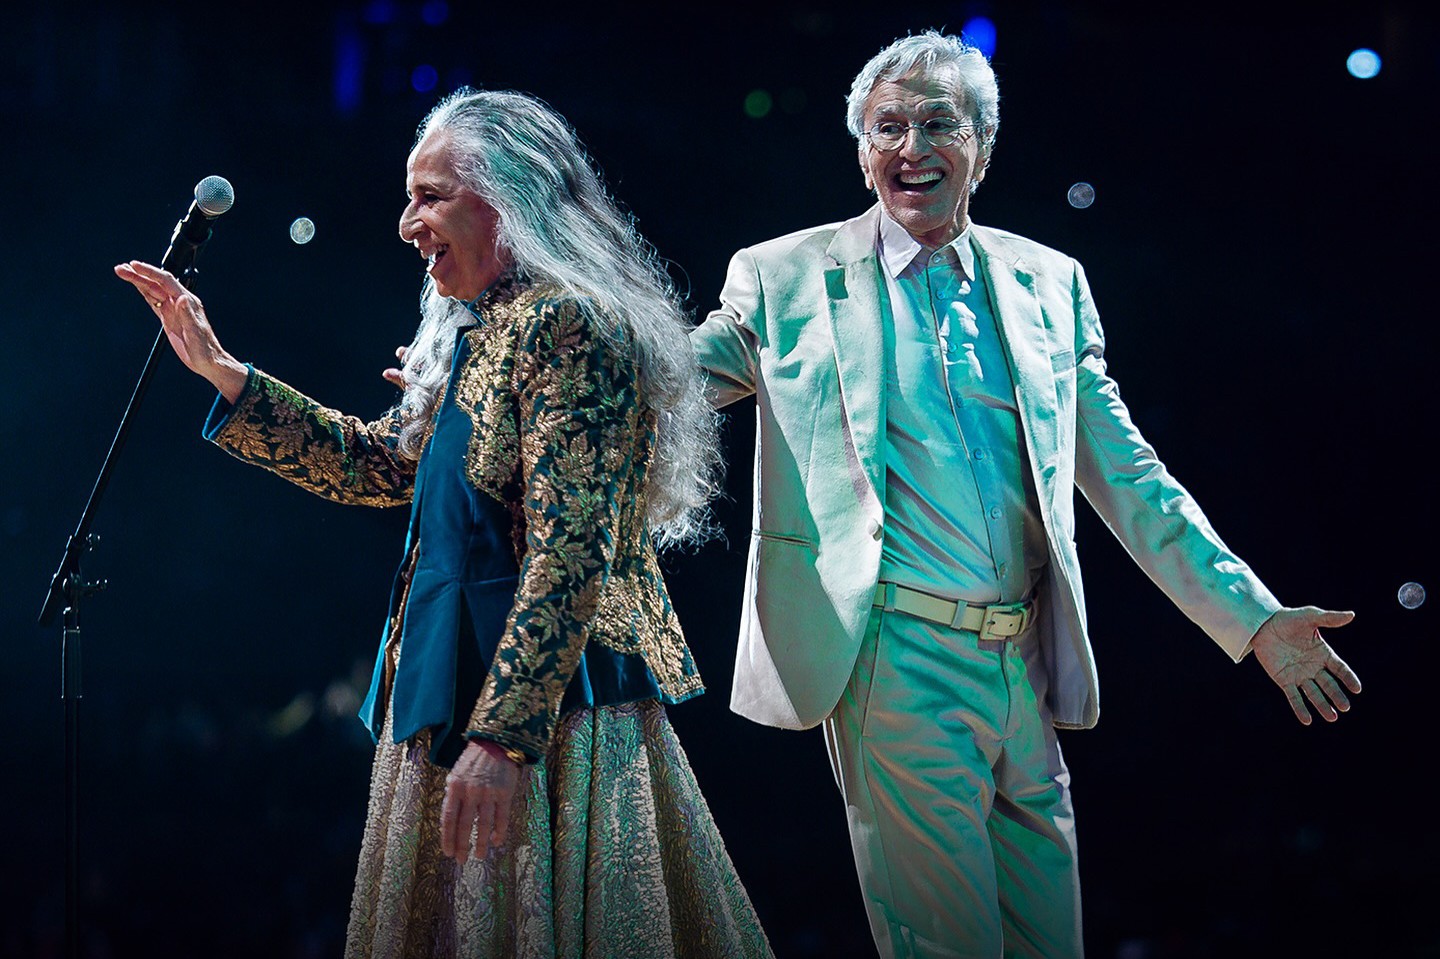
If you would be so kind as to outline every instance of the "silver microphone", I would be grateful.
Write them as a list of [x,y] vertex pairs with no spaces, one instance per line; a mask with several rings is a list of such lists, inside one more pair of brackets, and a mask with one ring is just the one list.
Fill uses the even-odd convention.
[[234,191],[230,182],[223,177],[212,175],[201,180],[196,186],[194,200],[186,214],[177,224],[172,234],[170,245],[162,261],[162,268],[182,279],[194,271],[194,263],[200,250],[212,235],[211,222],[230,209],[234,201]]

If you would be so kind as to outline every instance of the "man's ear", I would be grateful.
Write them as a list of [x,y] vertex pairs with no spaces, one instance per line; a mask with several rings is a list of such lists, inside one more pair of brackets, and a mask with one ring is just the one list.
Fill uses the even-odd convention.
[[862,139],[862,142],[858,149],[858,159],[867,190],[874,192],[876,188],[866,162],[865,148]]
[[[972,174],[972,178],[977,185],[984,179],[990,165],[993,153],[993,139],[991,139],[991,148],[982,155],[978,157],[978,163],[979,169]],[[987,137],[993,138],[995,128],[991,127],[986,130]]]

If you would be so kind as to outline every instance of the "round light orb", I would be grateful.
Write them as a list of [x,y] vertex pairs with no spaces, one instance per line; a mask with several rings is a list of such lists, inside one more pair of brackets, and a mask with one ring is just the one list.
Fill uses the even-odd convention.
[[420,64],[413,69],[411,76],[411,86],[417,92],[425,93],[434,89],[438,82],[439,77],[437,69],[433,66],[428,64]]
[[1077,182],[1070,187],[1067,193],[1067,199],[1070,205],[1077,209],[1084,209],[1090,207],[1095,199],[1095,190],[1091,184],[1084,182]]
[[744,111],[751,119],[761,119],[769,114],[773,105],[773,99],[769,92],[763,89],[755,89],[748,93],[744,101]]
[[1374,50],[1366,48],[1358,48],[1350,53],[1346,61],[1347,71],[1354,77],[1358,79],[1370,79],[1378,75],[1381,69],[1381,58]]
[[1414,609],[1422,605],[1426,598],[1426,590],[1421,584],[1414,582],[1407,582],[1398,589],[1397,599],[1401,606],[1407,609]]
[[797,87],[791,87],[784,90],[779,97],[779,105],[785,113],[793,115],[803,112],[807,103],[807,98],[804,90]]
[[294,243],[302,245],[308,243],[315,236],[315,224],[308,218],[303,216],[294,220],[290,226],[289,231],[290,237]]

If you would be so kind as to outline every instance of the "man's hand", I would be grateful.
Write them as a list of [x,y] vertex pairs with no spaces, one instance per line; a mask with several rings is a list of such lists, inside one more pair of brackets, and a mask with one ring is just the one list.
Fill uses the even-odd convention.
[[1348,711],[1351,705],[1340,683],[1354,693],[1361,692],[1361,684],[1354,672],[1338,657],[1320,635],[1320,627],[1333,628],[1346,625],[1355,617],[1353,612],[1327,611],[1314,607],[1280,609],[1262,625],[1252,640],[1252,649],[1269,676],[1284,692],[1298,720],[1307,726],[1312,722],[1306,699],[1326,721],[1336,721],[1339,712]]
[[490,849],[502,849],[506,840],[510,810],[522,767],[506,756],[504,749],[493,742],[472,739],[448,776],[441,815],[441,840],[443,853],[463,864],[472,851],[471,838],[472,829],[477,833],[473,851],[477,858],[488,856]]

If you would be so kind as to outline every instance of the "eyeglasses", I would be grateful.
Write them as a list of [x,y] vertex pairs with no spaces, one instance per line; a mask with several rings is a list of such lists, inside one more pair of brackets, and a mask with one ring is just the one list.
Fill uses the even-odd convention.
[[921,123],[904,123],[897,121],[880,121],[863,134],[877,150],[888,152],[898,149],[906,142],[910,130],[915,129],[924,140],[934,147],[947,147],[959,141],[966,141],[976,132],[972,122],[951,117],[935,117]]

